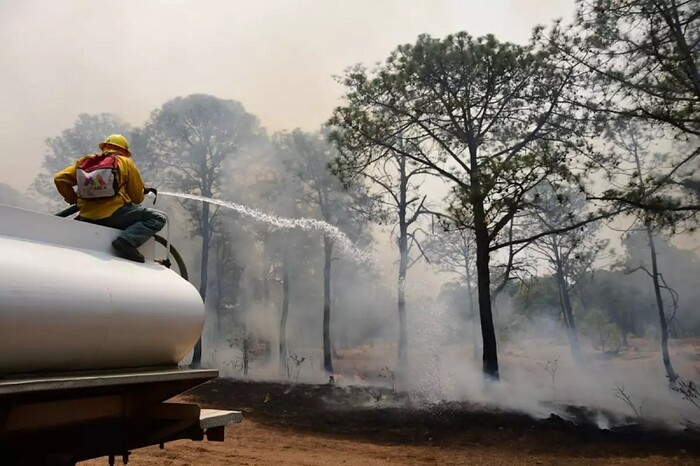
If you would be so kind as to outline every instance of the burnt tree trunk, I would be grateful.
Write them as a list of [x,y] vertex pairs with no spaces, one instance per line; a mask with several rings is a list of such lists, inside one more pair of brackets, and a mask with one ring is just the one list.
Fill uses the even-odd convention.
[[227,276],[226,276],[231,259],[227,243],[220,236],[215,243],[215,286],[216,298],[214,306],[215,310],[215,327],[217,338],[221,338],[222,321],[224,312],[225,300],[225,293]]
[[477,155],[478,148],[474,141],[470,141],[469,146],[471,171],[470,176],[470,202],[473,212],[474,229],[476,248],[477,283],[479,308],[483,345],[483,372],[487,379],[499,380],[499,373],[497,347],[493,317],[490,284],[490,235],[487,223],[484,205],[484,198]]
[[[200,284],[199,291],[202,301],[206,303],[206,298],[208,282],[208,262],[210,238],[209,208],[209,204],[205,202],[202,205],[202,255],[200,273]],[[193,351],[192,365],[196,367],[201,366],[202,350],[202,341],[201,335]]]
[[399,240],[400,256],[398,279],[398,311],[399,329],[398,352],[398,364],[399,372],[403,377],[408,367],[407,340],[406,305],[405,291],[405,287],[408,259],[407,243],[406,238],[402,236]]
[[499,380],[499,374],[496,337],[492,311],[492,303],[490,291],[490,273],[489,264],[490,258],[489,243],[489,235],[485,219],[483,205],[478,203],[474,208],[474,221],[476,246],[477,283],[479,308],[483,345],[483,371],[485,376],[494,380]]
[[660,323],[661,336],[662,358],[669,382],[672,387],[674,386],[678,377],[672,365],[668,348],[668,322],[665,314],[663,301],[661,293],[660,274],[658,268],[657,256],[652,229],[650,224],[647,221],[645,224],[651,256],[652,266],[652,276],[656,301]]
[[408,237],[407,212],[407,197],[408,181],[406,171],[406,158],[400,155],[399,160],[400,178],[398,211],[399,217],[399,237],[398,242],[400,257],[397,286],[398,296],[398,313],[399,329],[398,352],[398,369],[400,380],[404,380],[408,366],[407,341],[406,305],[405,292],[405,287],[408,264]]
[[290,285],[289,280],[290,276],[289,272],[288,255],[286,251],[283,253],[282,270],[282,280],[283,296],[280,320],[279,335],[279,374],[289,377],[288,354],[286,332],[287,321],[289,305],[289,299]]
[[560,303],[567,331],[567,334],[572,354],[573,360],[578,363],[582,363],[582,358],[573,312],[570,296],[568,281],[565,275],[557,241],[554,239],[552,245],[555,260],[557,284],[559,291]]
[[216,245],[215,264],[215,290],[216,298],[214,303],[215,315],[215,330],[217,339],[221,337],[221,332],[224,301],[224,281],[225,267],[223,263],[224,262],[221,256],[221,252]]
[[263,278],[262,282],[263,288],[262,293],[263,297],[263,301],[267,309],[270,303],[270,263],[266,257],[263,261]]
[[[668,349],[668,322],[665,314],[663,300],[661,294],[661,288],[659,276],[657,257],[653,233],[650,221],[645,219],[645,227],[649,244],[652,264],[652,271],[651,273],[654,286],[655,298],[659,317],[661,334],[662,359],[669,381],[670,386],[674,387],[678,376],[672,366]],[[642,189],[646,189],[646,183],[642,174],[642,169],[640,157],[638,150],[639,147],[635,138],[632,152],[634,157],[640,185]]]
[[[469,315],[471,319],[471,335],[474,357],[476,358],[478,354],[477,330],[476,326],[477,322],[476,309],[474,301],[474,295],[472,285],[472,275],[469,261],[468,252],[465,255],[465,271],[469,311]],[[465,252],[468,251],[465,245]]]
[[324,236],[324,274],[323,278],[324,284],[323,326],[323,345],[324,369],[329,378],[330,383],[334,382],[333,372],[332,355],[330,332],[331,294],[331,267],[333,243],[329,236]]

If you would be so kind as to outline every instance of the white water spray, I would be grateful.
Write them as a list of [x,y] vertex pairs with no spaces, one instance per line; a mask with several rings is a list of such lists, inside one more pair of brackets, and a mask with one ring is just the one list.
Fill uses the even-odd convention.
[[195,195],[163,191],[157,192],[163,195],[205,202],[233,210],[243,215],[251,218],[257,221],[266,223],[282,229],[300,229],[306,231],[317,230],[321,231],[334,239],[340,250],[344,254],[354,260],[361,263],[374,264],[373,256],[368,252],[356,247],[348,237],[335,226],[320,220],[309,218],[304,218],[294,219],[274,216],[257,210],[247,206],[227,201]]

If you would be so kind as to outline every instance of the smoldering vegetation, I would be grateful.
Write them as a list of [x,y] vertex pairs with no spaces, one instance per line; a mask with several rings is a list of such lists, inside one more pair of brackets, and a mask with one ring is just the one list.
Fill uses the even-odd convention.
[[[324,126],[316,132],[292,131],[271,134],[240,102],[199,94],[173,98],[154,110],[147,122],[126,122],[114,115],[80,115],[74,126],[47,140],[45,166],[35,182],[47,212],[59,208],[49,177],[114,130],[129,134],[135,159],[150,187],[234,202],[270,215],[292,219],[314,218],[338,228],[339,235],[301,227],[283,228],[217,205],[161,195],[156,206],[170,215],[170,239],[186,259],[191,281],[198,286],[208,311],[206,328],[190,362],[219,368],[225,378],[362,387],[344,402],[366,407],[433,406],[467,402],[546,418],[552,415],[605,428],[640,422],[696,430],[700,421],[700,310],[700,260],[697,254],[698,118],[697,53],[672,55],[698,34],[697,4],[668,5],[684,23],[685,37],[663,22],[663,13],[593,9],[581,1],[576,22],[535,30],[531,44],[521,45],[460,33],[443,38],[419,37],[414,44],[399,47],[376,69],[350,68],[341,80],[347,92]],[[656,49],[651,55],[621,39],[631,24],[644,24],[667,39],[659,43],[642,30],[634,39]],[[639,75],[662,60],[660,80],[649,82]],[[338,245],[346,238],[374,259]]]

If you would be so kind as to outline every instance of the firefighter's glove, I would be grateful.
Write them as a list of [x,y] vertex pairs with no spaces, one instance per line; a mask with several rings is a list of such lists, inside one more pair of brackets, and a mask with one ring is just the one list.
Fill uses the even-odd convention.
[[144,195],[145,195],[149,193],[153,193],[154,195],[154,199],[153,203],[155,206],[157,199],[157,197],[158,193],[156,188],[144,188]]

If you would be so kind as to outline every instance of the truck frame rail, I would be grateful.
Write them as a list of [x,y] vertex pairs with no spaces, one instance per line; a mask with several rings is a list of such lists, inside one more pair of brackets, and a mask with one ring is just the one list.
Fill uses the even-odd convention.
[[242,412],[202,409],[199,405],[171,399],[218,376],[217,370],[182,367],[142,368],[41,375],[30,374],[24,375],[0,376],[0,465],[72,465],[79,461],[107,456],[111,465],[117,456],[127,463],[131,450],[181,439],[223,441],[225,427],[242,421]]

